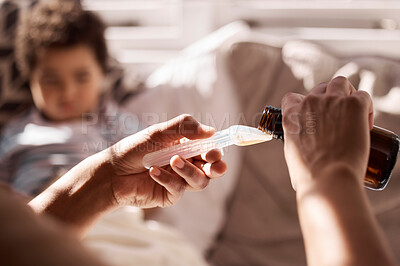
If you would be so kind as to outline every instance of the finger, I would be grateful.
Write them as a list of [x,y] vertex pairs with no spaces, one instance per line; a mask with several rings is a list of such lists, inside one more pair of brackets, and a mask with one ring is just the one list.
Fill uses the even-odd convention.
[[349,96],[350,95],[356,91],[352,84],[349,82],[347,78],[340,76],[333,78],[328,84],[326,89],[326,93],[329,94],[345,96]]
[[214,134],[215,130],[214,128],[204,125],[200,123],[191,116],[186,114],[183,114],[163,123],[157,124],[150,127],[150,134],[152,138],[158,141],[167,141],[169,142],[178,140],[185,137],[189,139],[198,139],[211,137]]
[[214,163],[207,163],[200,161],[196,161],[195,160],[194,165],[203,170],[203,171],[210,179],[214,179],[218,178],[222,176],[226,173],[227,169],[227,166],[225,162],[223,161],[218,161]]
[[281,105],[282,115],[285,116],[285,113],[302,102],[305,96],[300,94],[294,93],[288,93],[282,98]]
[[[221,149],[213,149],[209,151],[200,155],[190,158],[197,161],[205,161],[211,163],[212,163],[221,159],[222,157],[222,153]],[[188,160],[191,162],[193,162],[189,160],[190,159],[186,159]]]
[[327,89],[328,82],[323,82],[325,83],[322,83],[318,85],[314,88],[311,90],[310,94],[324,94],[326,91],[326,87]]
[[193,190],[201,190],[205,188],[208,184],[209,183],[209,179],[202,170],[201,170],[197,167],[180,156],[176,155],[171,158],[170,163],[171,166],[174,171],[175,172],[185,180],[189,187],[187,187],[188,189]]
[[172,202],[176,202],[183,194],[186,188],[186,183],[182,178],[178,176],[173,174],[166,170],[158,167],[151,167],[149,170],[150,177],[156,182],[167,190],[167,192],[171,195],[169,198]]
[[370,131],[373,127],[374,122],[373,107],[373,103],[369,93],[368,93],[364,91],[357,91],[353,93],[352,96],[360,98],[364,102],[367,107],[368,113],[368,117]]
[[207,152],[208,153],[201,154],[201,159],[209,163],[213,163],[217,161],[221,160],[222,156],[221,151],[218,149],[214,149]]

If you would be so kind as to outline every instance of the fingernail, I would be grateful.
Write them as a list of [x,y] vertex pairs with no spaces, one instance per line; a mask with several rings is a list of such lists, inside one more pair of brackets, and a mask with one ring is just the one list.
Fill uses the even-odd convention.
[[152,167],[151,171],[154,176],[158,176],[162,173],[161,172],[158,168]]
[[201,124],[200,123],[200,127],[198,127],[198,133],[209,132],[213,132],[214,130],[214,128],[212,127]]
[[184,167],[184,161],[178,156],[177,155],[175,159],[174,157],[174,160],[176,167],[180,168],[180,169]]

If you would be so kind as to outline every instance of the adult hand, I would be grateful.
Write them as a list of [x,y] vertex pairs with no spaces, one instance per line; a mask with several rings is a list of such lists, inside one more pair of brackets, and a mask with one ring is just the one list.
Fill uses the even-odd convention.
[[333,169],[344,169],[351,172],[358,178],[358,182],[362,185],[362,179],[365,175],[367,167],[370,143],[370,136],[369,132],[373,125],[373,109],[371,99],[367,92],[357,91],[345,77],[336,77],[328,83],[321,84],[312,90],[308,96],[292,93],[286,94],[282,101],[283,125],[285,142],[284,150],[293,188],[297,190],[311,183],[324,179],[324,171],[329,171]]
[[192,117],[188,115],[181,115],[171,120],[163,123],[154,125],[138,133],[128,137],[122,140],[108,149],[112,157],[112,188],[114,196],[118,204],[123,205],[132,205],[144,208],[171,206],[177,202],[182,196],[185,190],[190,190],[194,191],[204,189],[208,184],[210,179],[216,178],[222,176],[227,169],[226,163],[221,160],[221,153],[217,150],[212,150],[203,155],[187,160],[177,155],[171,158],[170,165],[165,167],[159,167],[153,166],[149,170],[143,167],[142,160],[144,155],[159,149],[178,144],[183,138],[192,139],[208,138],[214,134],[214,129],[199,123]]
[[227,166],[221,159],[221,152],[213,150],[203,155],[187,160],[175,155],[171,160],[171,165],[166,167],[153,167],[148,170],[143,167],[142,159],[145,154],[164,147],[176,144],[184,137],[191,139],[206,138],[212,136],[215,130],[199,123],[189,115],[182,115],[167,122],[154,125],[138,133],[124,139],[107,149],[91,156],[82,161],[31,201],[28,204],[38,213],[51,215],[66,223],[73,225],[77,233],[83,236],[97,220],[110,211],[121,205],[132,205],[147,208],[159,206],[163,207],[175,204],[182,197],[184,190],[199,190],[206,187],[210,179],[219,177],[225,173]]

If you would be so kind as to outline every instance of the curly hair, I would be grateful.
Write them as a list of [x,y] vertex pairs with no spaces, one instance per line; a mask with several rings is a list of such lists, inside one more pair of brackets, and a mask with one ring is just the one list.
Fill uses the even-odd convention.
[[58,47],[71,47],[82,44],[87,45],[92,49],[99,64],[105,72],[107,68],[107,45],[104,37],[105,25],[99,17],[90,11],[83,10],[80,4],[76,1],[54,0],[41,1],[30,10],[25,15],[21,20],[18,27],[15,46],[17,62],[22,73],[29,78],[37,64],[39,52],[49,48]]

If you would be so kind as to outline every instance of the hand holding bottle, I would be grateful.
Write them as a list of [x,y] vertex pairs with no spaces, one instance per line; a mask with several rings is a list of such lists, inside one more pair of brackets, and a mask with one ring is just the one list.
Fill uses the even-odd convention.
[[338,77],[327,83],[321,84],[312,90],[308,96],[290,93],[285,96],[282,101],[283,123],[285,142],[285,155],[293,187],[298,189],[324,179],[323,172],[339,168],[350,172],[361,186],[367,167],[370,143],[370,130],[373,125],[373,110],[371,98],[366,92],[356,91],[349,81],[342,77]]
[[296,193],[299,218],[304,239],[308,265],[395,265],[395,261],[387,241],[377,223],[366,198],[365,191],[362,186],[367,167],[370,144],[370,130],[373,125],[373,111],[371,98],[366,92],[356,91],[346,78],[338,77],[328,83],[319,85],[307,96],[292,93],[285,96],[282,101],[282,106],[285,156],[289,170],[291,181]]

